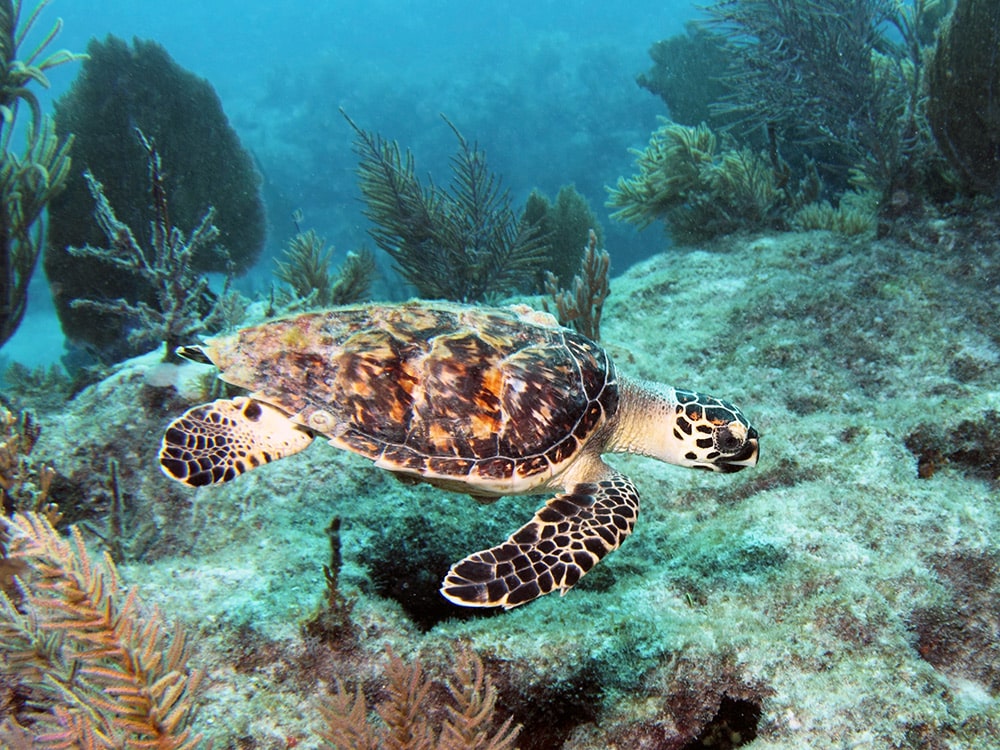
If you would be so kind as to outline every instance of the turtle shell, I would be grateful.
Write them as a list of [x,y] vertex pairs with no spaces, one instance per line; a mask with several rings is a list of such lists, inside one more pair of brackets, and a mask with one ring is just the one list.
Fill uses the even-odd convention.
[[293,421],[330,438],[334,445],[373,459],[380,467],[444,484],[497,493],[525,491],[560,473],[618,407],[618,389],[613,364],[598,344],[570,330],[542,322],[517,310],[415,302],[399,305],[369,305],[340,308],[277,320],[210,340],[201,350],[220,368],[221,379],[252,391],[251,396],[285,411]]

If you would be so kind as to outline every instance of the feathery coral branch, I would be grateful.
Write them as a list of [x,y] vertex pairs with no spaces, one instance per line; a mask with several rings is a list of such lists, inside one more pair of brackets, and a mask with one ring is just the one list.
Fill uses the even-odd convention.
[[386,670],[389,698],[375,709],[388,729],[382,739],[384,747],[388,750],[434,750],[434,731],[428,720],[428,701],[431,685],[424,677],[422,665],[418,659],[408,666],[388,648],[388,664]]
[[453,124],[446,120],[458,139],[458,152],[451,158],[453,178],[447,191],[430,182],[425,188],[416,176],[413,155],[407,150],[404,155],[397,144],[364,130],[344,114],[356,134],[355,148],[360,158],[358,169],[359,185],[367,206],[364,213],[375,224],[369,231],[377,245],[392,257],[399,271],[425,298],[441,298],[469,302],[481,301],[491,294],[505,293],[517,287],[541,265],[545,250],[539,227],[517,219],[511,209],[509,192],[501,187],[499,178],[488,169],[484,154],[474,142],[470,144]]
[[313,229],[297,233],[289,242],[282,259],[276,260],[275,276],[287,285],[294,298],[289,305],[289,309],[322,308],[359,302],[366,298],[376,273],[375,256],[370,250],[363,248],[357,252],[348,252],[337,274],[331,274],[330,265],[333,248],[325,246],[325,240]]
[[[194,750],[202,740],[188,728],[193,714],[192,697],[201,679],[201,672],[186,669],[188,650],[183,629],[174,625],[171,635],[159,611],[144,612],[134,591],[125,594],[110,555],[99,561],[90,560],[79,531],[74,528],[69,541],[60,536],[42,515],[25,511],[3,522],[9,541],[8,557],[25,562],[28,571],[21,582],[19,602],[0,592],[0,643],[7,657],[0,669],[13,669],[13,676],[52,707],[48,715],[34,718],[49,729],[38,736],[38,747],[127,748],[156,748],[160,750]],[[0,739],[17,729],[8,724],[0,728]]]
[[386,672],[388,698],[375,708],[383,726],[370,724],[364,696],[359,685],[352,694],[339,681],[335,691],[319,705],[325,724],[318,735],[329,744],[322,746],[329,750],[512,750],[521,726],[512,727],[511,717],[495,728],[496,691],[478,656],[473,651],[458,651],[453,669],[453,676],[444,686],[451,701],[443,705],[444,717],[439,719],[441,706],[436,703],[434,685],[426,678],[419,658],[408,665],[387,647],[388,662]]
[[464,650],[457,653],[453,679],[448,682],[448,688],[454,702],[453,706],[447,706],[448,718],[443,724],[438,745],[443,750],[465,750],[472,747],[481,750],[506,750],[511,748],[521,727],[511,727],[513,717],[508,717],[500,727],[493,732],[494,715],[497,693],[481,661],[474,652]]

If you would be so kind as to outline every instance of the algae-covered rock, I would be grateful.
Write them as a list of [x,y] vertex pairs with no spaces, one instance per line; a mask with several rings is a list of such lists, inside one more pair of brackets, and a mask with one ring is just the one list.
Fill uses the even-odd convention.
[[[156,416],[181,405],[135,401],[151,385],[182,381],[129,368],[82,395],[60,418],[46,415],[37,457],[79,477],[102,478],[101,451],[118,456],[137,507],[154,507],[166,541],[121,569],[129,586],[198,635],[190,665],[210,669],[196,725],[222,746],[282,747],[291,735],[299,748],[320,748],[312,700],[340,678],[361,686],[369,706],[384,698],[384,644],[408,658],[418,653],[432,676],[448,675],[456,648],[472,647],[498,690],[497,710],[525,726],[517,743],[523,749],[748,747],[757,750],[996,747],[1000,741],[1000,659],[996,647],[1000,513],[993,467],[998,448],[1000,309],[988,303],[1000,272],[997,239],[961,231],[958,242],[927,247],[886,240],[850,240],[825,231],[726,239],[653,257],[616,278],[601,327],[604,343],[623,371],[725,393],[743,406],[761,433],[761,461],[754,471],[725,476],[686,471],[633,455],[608,458],[633,478],[642,493],[642,521],[620,549],[564,597],[550,596],[492,617],[466,617],[441,599],[424,622],[384,582],[426,591],[455,555],[507,534],[538,504],[532,497],[485,505],[426,486],[406,486],[367,462],[320,443],[220,487],[183,488],[166,497],[154,454],[160,439]],[[333,515],[342,519],[340,588],[352,605],[354,642],[325,644],[302,627],[326,596],[323,566],[331,559],[326,530]],[[917,444],[937,448],[945,457],[928,476],[918,476]],[[171,398],[204,400],[181,386]]]

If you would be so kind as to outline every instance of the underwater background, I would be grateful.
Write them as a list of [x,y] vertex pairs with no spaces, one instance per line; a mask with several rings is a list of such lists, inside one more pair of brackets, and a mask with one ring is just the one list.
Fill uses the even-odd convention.
[[[2,155],[0,170],[0,492],[0,746],[15,748],[645,748],[1000,748],[1000,100],[1000,5],[991,0],[730,0],[660,3],[535,2],[525,7],[445,2],[270,4],[100,2],[18,3],[0,0]],[[452,562],[502,540],[530,518],[547,496],[507,497],[490,504],[422,484],[408,485],[323,441],[220,486],[191,489],[162,475],[158,455],[165,427],[193,405],[237,394],[208,366],[174,357],[174,346],[273,318],[337,305],[419,298],[479,305],[530,304],[600,343],[625,375],[713,393],[738,405],[762,435],[760,463],[735,475],[694,472],[631,454],[608,459],[636,483],[643,503],[633,535],[566,594],[487,614],[450,605],[437,591]],[[57,16],[64,27],[44,45]]]
[[[651,28],[663,37],[678,33],[696,11],[688,3],[641,3],[624,12],[593,3],[537,3],[514,10],[499,5],[472,9],[456,3],[335,2],[308,6],[183,3],[166,5],[120,1],[102,3],[98,12],[84,1],[51,5],[35,33],[45,32],[56,15],[65,22],[55,46],[82,53],[91,37],[104,40],[110,33],[130,43],[133,37],[159,42],[181,66],[211,82],[229,119],[263,175],[263,188],[270,225],[264,255],[243,285],[267,289],[275,257],[294,230],[291,212],[302,209],[308,224],[344,253],[367,240],[356,183],[351,130],[337,109],[413,150],[421,173],[445,178],[455,138],[439,116],[443,114],[486,151],[491,166],[521,205],[535,187],[554,197],[562,185],[574,184],[588,200],[622,249],[614,261],[621,268],[660,249],[659,238],[616,227],[606,220],[604,185],[612,184],[633,160],[626,149],[643,145],[664,108],[661,102],[635,85],[635,74],[646,65]],[[17,337],[2,352],[30,365],[54,362],[61,356],[58,325],[49,317],[49,292],[40,273],[32,289],[33,334]],[[77,70],[53,70],[50,90],[38,92],[44,103],[66,92]],[[45,331],[46,345],[39,345],[39,331]]]

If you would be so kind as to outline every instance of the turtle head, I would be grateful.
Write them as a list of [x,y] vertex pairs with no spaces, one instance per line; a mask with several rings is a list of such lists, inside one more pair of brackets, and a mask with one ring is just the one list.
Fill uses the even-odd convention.
[[178,346],[175,350],[175,354],[183,359],[201,364],[213,365],[223,372],[241,358],[241,347],[252,348],[252,343],[248,345],[244,344],[242,337],[243,331],[232,334],[222,334],[208,338],[196,344]]
[[698,392],[673,388],[657,383],[622,379],[620,387],[621,400],[609,448],[613,452],[630,452],[650,456],[675,465],[726,473],[735,472],[757,464],[759,450],[759,434],[739,409],[726,401]]
[[759,453],[759,434],[738,408],[723,400],[698,392],[674,389],[674,404],[671,455],[668,460],[679,465],[725,473],[735,472],[757,464]]

